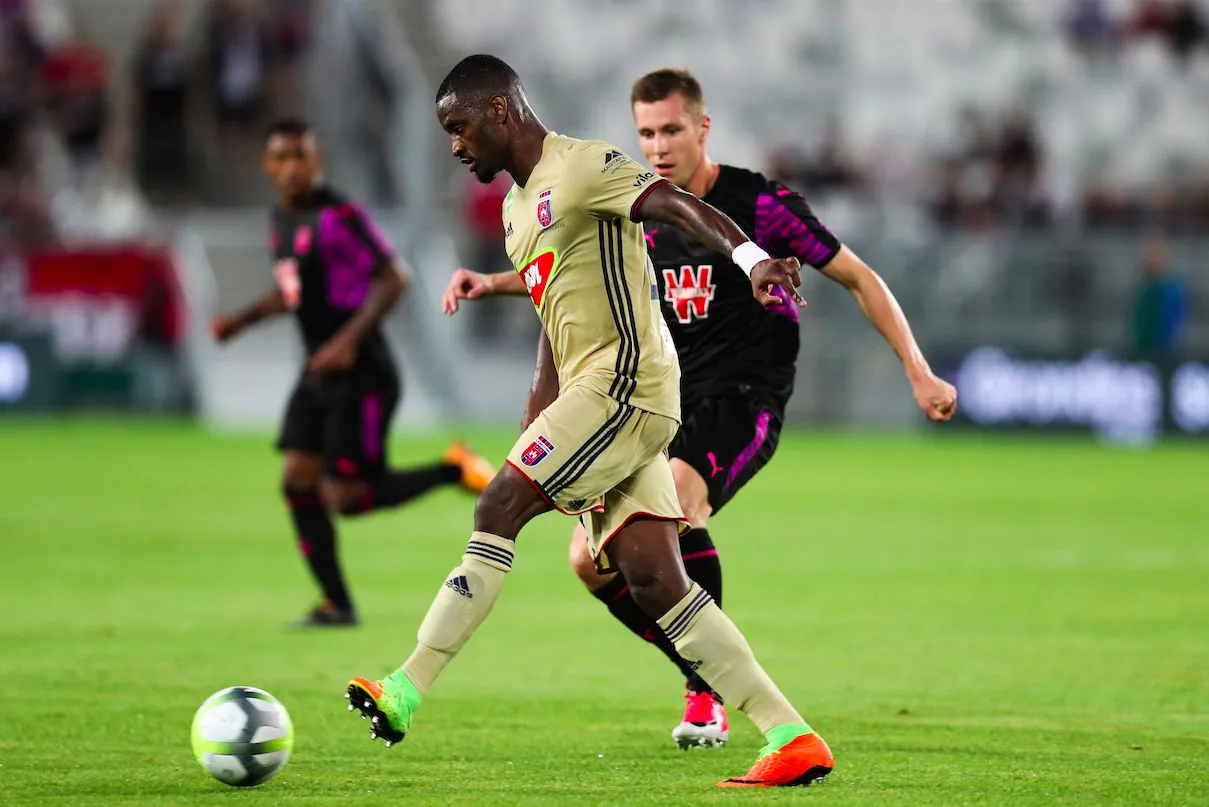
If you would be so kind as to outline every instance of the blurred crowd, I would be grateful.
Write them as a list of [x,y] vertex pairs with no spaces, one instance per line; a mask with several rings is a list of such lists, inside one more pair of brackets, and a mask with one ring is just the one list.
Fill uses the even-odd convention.
[[254,165],[263,126],[270,116],[295,109],[299,88],[299,62],[308,41],[309,0],[210,0],[196,19],[186,20],[178,0],[155,0],[135,37],[129,64],[114,64],[112,42],[108,49],[93,39],[86,23],[68,18],[48,26],[35,12],[37,0],[0,0],[0,240],[37,243],[53,237],[52,206],[56,192],[47,169],[48,155],[59,153],[66,168],[60,181],[78,190],[105,177],[132,177],[152,204],[167,205],[209,201],[215,186],[229,189],[230,168]]
[[1072,46],[1089,55],[1109,54],[1123,47],[1150,39],[1156,39],[1164,43],[1175,57],[1186,63],[1197,51],[1205,48],[1208,34],[1205,10],[1199,0],[1135,0],[1131,3],[1122,3],[1111,0],[1066,0],[1062,18],[1065,35]]
[[153,7],[142,32],[129,69],[132,132],[137,176],[143,189],[155,200],[206,197],[207,185],[201,180],[222,165],[254,166],[264,126],[271,116],[293,110],[298,102],[300,61],[307,45],[310,0],[211,0],[190,33],[184,26],[179,5],[173,0],[160,0]]
[[[911,179],[916,195],[938,225],[966,229],[1002,226],[1045,227],[1074,222],[1088,227],[1159,228],[1175,231],[1209,232],[1209,165],[1177,177],[1156,176],[1140,186],[1125,188],[1087,170],[1074,188],[1063,187],[1048,169],[1046,146],[1033,117],[1024,104],[992,109],[966,105],[957,110],[945,141],[954,144],[921,160]],[[1110,60],[1124,49],[1161,43],[1179,65],[1209,58],[1209,27],[1204,0],[1066,0],[1059,19],[1069,48],[1085,57]],[[811,149],[777,149],[768,156],[769,173],[816,196],[838,193],[866,197],[881,194],[879,155],[854,155],[845,145],[840,126],[832,125],[819,145]]]

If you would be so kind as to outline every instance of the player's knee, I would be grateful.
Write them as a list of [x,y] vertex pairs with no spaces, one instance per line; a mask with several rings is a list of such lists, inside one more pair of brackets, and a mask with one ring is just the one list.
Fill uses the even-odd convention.
[[318,467],[312,467],[309,463],[301,462],[286,462],[282,475],[282,487],[287,494],[292,493],[317,492],[320,486],[321,475]]
[[632,570],[625,578],[630,588],[630,595],[643,611],[653,618],[659,618],[672,609],[683,597],[687,591],[687,587],[673,576],[663,575],[646,570],[636,572]]
[[516,537],[522,527],[535,516],[551,509],[526,478],[510,466],[505,466],[493,479],[477,500],[475,510],[475,529],[511,539]]
[[692,528],[704,528],[707,524],[712,511],[707,495],[702,495],[695,491],[678,491],[679,501],[683,515]]
[[630,588],[633,599],[650,617],[658,618],[665,614],[683,598],[691,585],[679,557],[679,548],[674,527],[671,522],[650,520],[634,522],[626,527],[626,533],[615,538],[609,554],[616,563]]
[[351,482],[325,480],[322,484],[322,493],[324,501],[328,508],[344,516],[352,516],[365,512],[366,508],[364,485],[358,482]]

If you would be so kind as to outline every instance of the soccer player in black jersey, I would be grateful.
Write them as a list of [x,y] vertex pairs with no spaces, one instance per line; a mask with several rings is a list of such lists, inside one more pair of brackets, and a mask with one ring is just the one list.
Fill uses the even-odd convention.
[[[682,373],[682,426],[668,449],[682,509],[692,528],[680,537],[683,562],[690,577],[721,603],[723,571],[707,528],[708,522],[772,457],[779,438],[785,407],[792,392],[799,341],[798,308],[790,301],[766,307],[752,297],[749,278],[732,261],[673,228],[648,223],[646,237],[664,317],[676,345]],[[714,162],[705,151],[711,124],[700,85],[686,70],[662,69],[640,77],[632,87],[632,110],[643,154],[654,172],[727,214],[764,250],[776,257],[795,257],[847,288],[874,327],[885,337],[902,361],[918,405],[931,420],[949,420],[956,406],[956,389],[932,373],[897,302],[883,281],[819,221],[800,194],[755,172]],[[682,671],[688,683],[685,715],[672,737],[681,748],[722,745],[728,738],[727,716],[719,698],[679,655],[652,620],[634,604],[624,580],[619,575],[600,575],[587,551],[581,527],[571,541],[571,564],[586,586],[632,632],[658,646]],[[461,268],[453,276],[444,300],[446,312],[456,312],[459,300],[514,293],[515,279],[505,275],[482,275]]]
[[307,363],[288,401],[278,447],[284,454],[283,490],[301,550],[323,594],[322,602],[295,624],[307,627],[354,625],[358,618],[338,561],[331,511],[350,516],[399,505],[437,486],[458,483],[474,494],[482,491],[495,473],[488,463],[462,443],[452,445],[440,462],[412,470],[389,470],[386,449],[391,419],[400,397],[400,376],[378,324],[407,288],[408,273],[365,210],[321,183],[322,158],[316,140],[305,121],[282,120],[270,127],[265,144],[264,167],[281,200],[272,212],[270,236],[276,286],[262,298],[237,314],[216,317],[211,324],[214,337],[222,343],[263,319],[294,312],[306,351]]

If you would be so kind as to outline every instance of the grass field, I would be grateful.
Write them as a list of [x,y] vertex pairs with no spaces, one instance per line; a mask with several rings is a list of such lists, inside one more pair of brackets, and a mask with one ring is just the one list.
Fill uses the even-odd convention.
[[[411,649],[420,617],[469,536],[472,502],[450,490],[406,509],[343,525],[346,562],[366,625],[357,631],[295,634],[278,627],[313,600],[277,494],[277,460],[266,437],[221,437],[169,423],[5,421],[0,433],[0,803],[26,805],[738,804],[917,805],[1209,805],[1209,460],[1203,447],[1175,446],[1142,453],[1074,443],[790,434],[773,464],[713,525],[728,572],[725,603],[770,672],[837,752],[838,768],[822,788],[777,792],[718,792],[713,782],[747,769],[760,742],[753,727],[737,715],[728,749],[679,753],[667,736],[680,715],[680,682],[662,656],[632,638],[579,589],[564,560],[570,522],[557,515],[540,518],[522,537],[516,568],[492,617],[433,690],[405,744],[386,752],[343,707],[345,680],[390,669]],[[190,756],[189,725],[194,710],[210,692],[234,683],[264,687],[286,702],[298,732],[294,757],[279,777],[261,788],[239,792],[211,780]],[[396,461],[433,457],[449,435],[396,441]],[[495,458],[510,444],[508,431],[478,431],[472,437]]]

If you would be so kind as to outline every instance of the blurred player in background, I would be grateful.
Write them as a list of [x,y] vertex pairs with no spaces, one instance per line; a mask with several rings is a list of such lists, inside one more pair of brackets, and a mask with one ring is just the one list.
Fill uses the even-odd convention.
[[439,463],[401,472],[388,468],[386,450],[391,420],[400,397],[399,375],[378,324],[407,288],[408,274],[364,209],[322,184],[322,158],[315,138],[306,122],[285,119],[269,128],[263,166],[281,198],[272,213],[271,240],[276,288],[237,314],[216,317],[211,324],[215,338],[223,343],[257,322],[293,311],[307,352],[307,363],[289,399],[278,446],[284,453],[283,489],[301,550],[323,594],[322,602],[295,624],[307,627],[354,625],[358,618],[340,567],[331,510],[347,516],[398,506],[437,486],[458,483],[473,493],[481,492],[495,473],[488,463],[459,442],[451,446]]
[[451,140],[452,153],[484,183],[506,170],[516,183],[504,202],[505,247],[540,317],[544,334],[527,410],[529,423],[500,472],[478,499],[474,528],[462,561],[446,578],[419,629],[417,647],[400,668],[380,681],[352,678],[347,692],[351,708],[373,718],[371,733],[393,743],[402,740],[425,693],[491,611],[512,565],[517,535],[533,517],[555,509],[583,520],[590,554],[601,569],[615,569],[628,581],[631,596],[701,676],[753,720],[768,742],[748,774],[722,783],[727,787],[801,786],[823,779],[834,767],[832,753],[761,668],[743,636],[702,587],[689,580],[681,561],[678,536],[683,520],[666,451],[680,424],[679,364],[658,304],[641,221],[650,220],[692,232],[699,241],[732,256],[750,278],[748,290],[765,304],[782,304],[786,297],[804,306],[795,289],[801,278],[797,259],[774,260],[720,212],[650,172],[607,143],[573,139],[548,131],[530,108],[516,73],[496,57],[470,56],[454,67],[437,92],[437,116]]
[[[799,346],[798,311],[784,295],[774,306],[763,306],[751,296],[749,279],[737,265],[690,235],[674,228],[648,222],[644,234],[656,275],[663,315],[677,348],[682,374],[682,425],[668,449],[681,507],[691,527],[679,540],[687,574],[722,605],[722,567],[708,528],[708,520],[769,462],[777,446],[786,406],[792,393]],[[955,388],[932,373],[894,296],[878,276],[820,222],[800,194],[755,172],[714,162],[705,151],[711,124],[699,82],[686,70],[662,69],[640,77],[632,87],[632,110],[642,152],[654,172],[726,214],[769,254],[795,257],[847,288],[867,317],[901,358],[917,404],[931,420],[949,420],[955,411]],[[584,527],[579,526],[570,545],[571,564],[590,591],[631,631],[659,647],[687,678],[686,710],[672,737],[681,748],[721,745],[728,740],[728,721],[720,698],[679,654],[654,621],[634,601],[623,576],[600,574],[588,550]],[[514,279],[458,270],[445,295],[446,312],[456,312],[459,300],[525,291]]]

